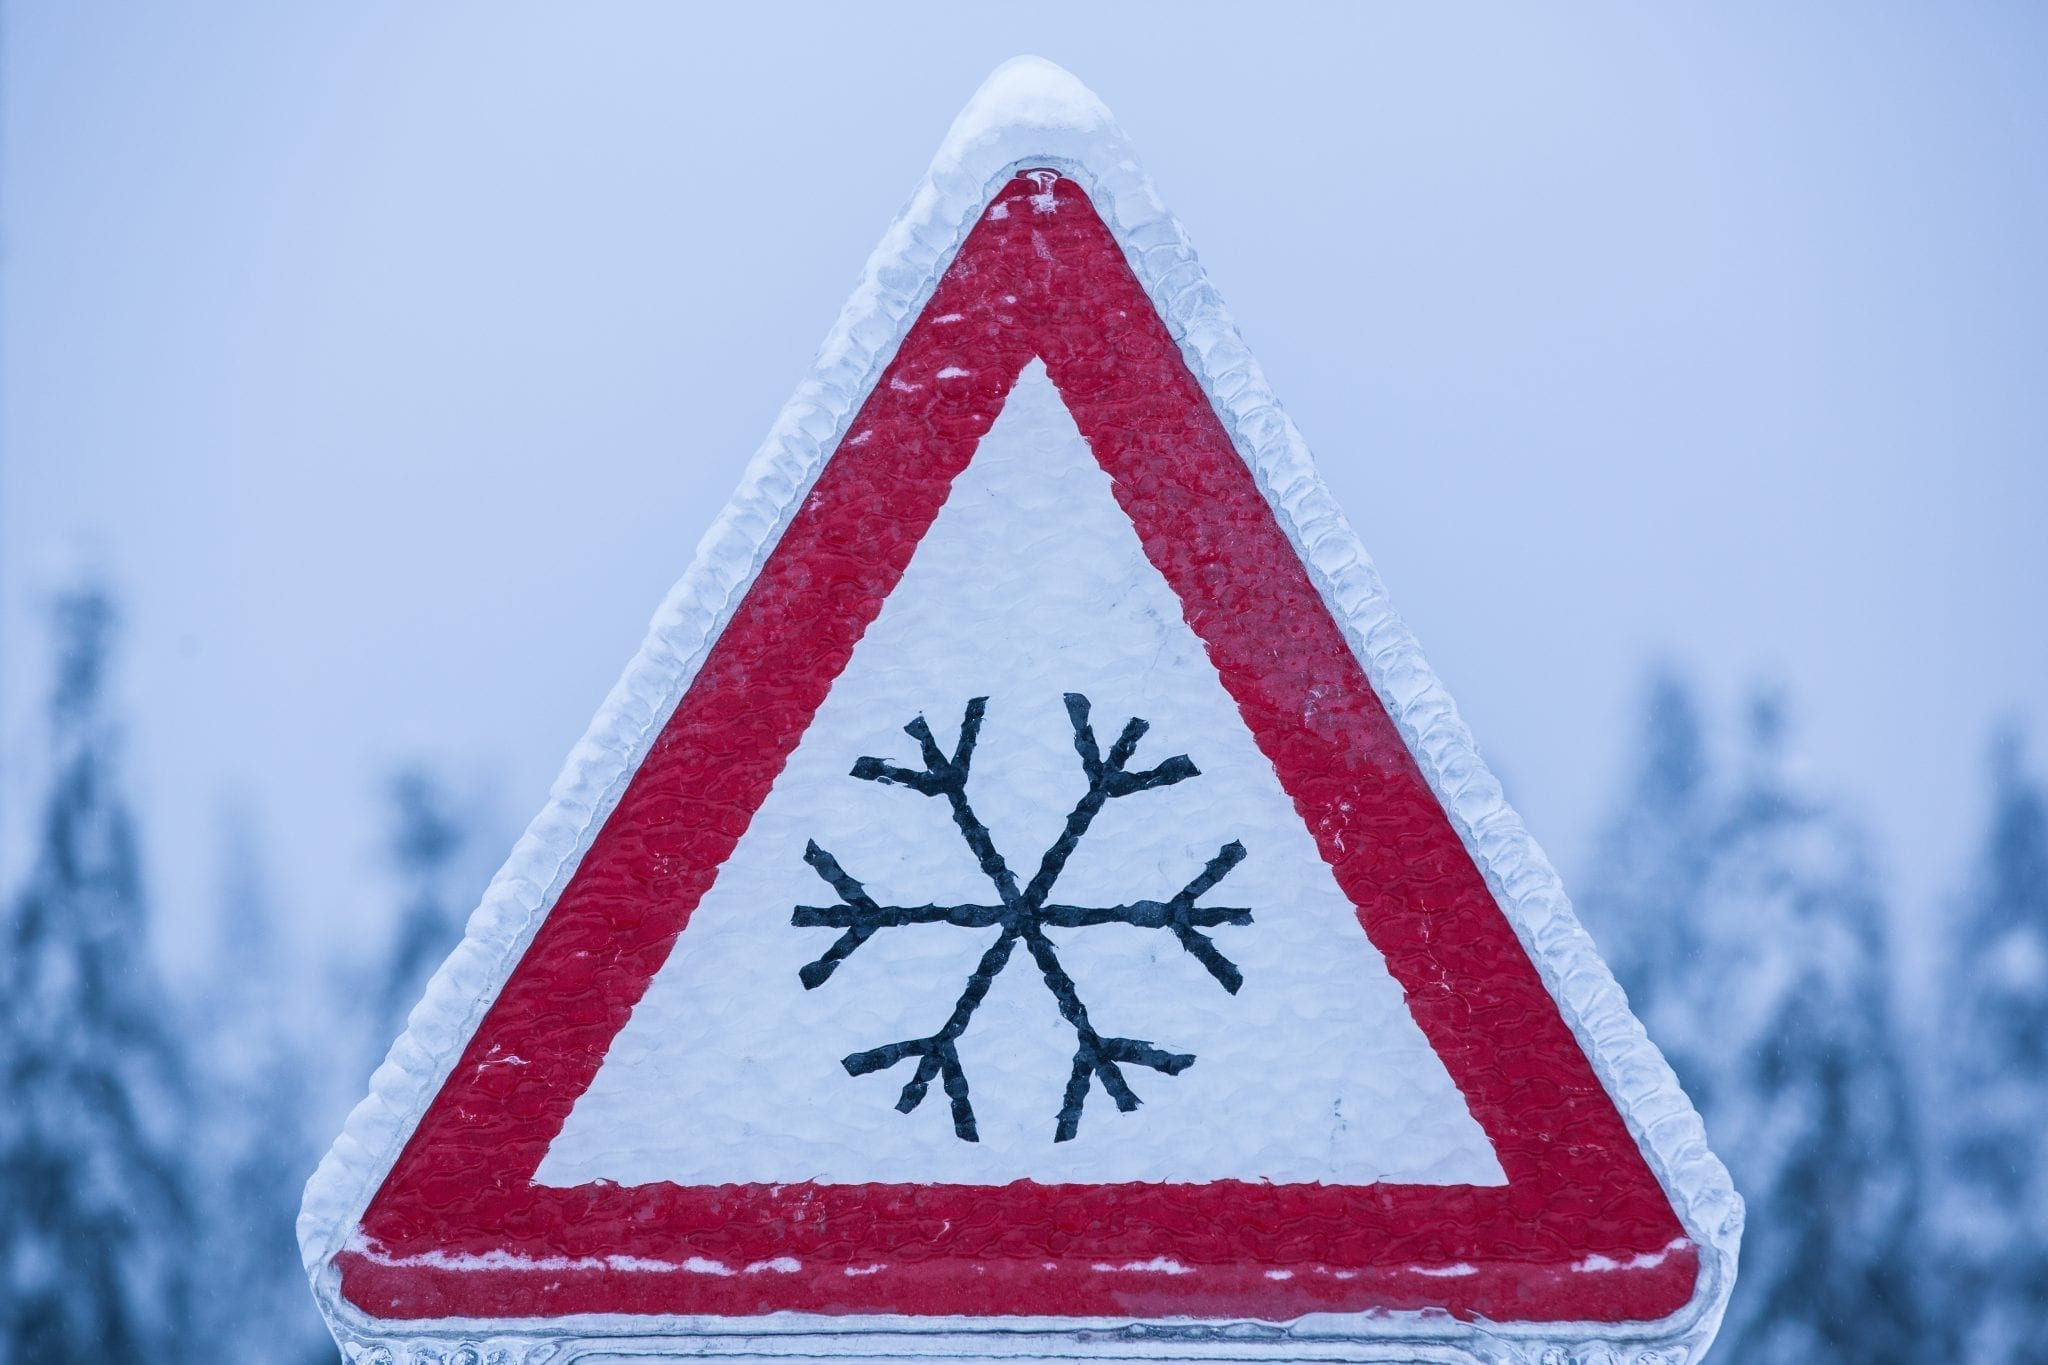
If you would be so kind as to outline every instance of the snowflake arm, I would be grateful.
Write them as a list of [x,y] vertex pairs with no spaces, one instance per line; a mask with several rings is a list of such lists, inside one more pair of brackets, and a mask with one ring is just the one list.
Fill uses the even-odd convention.
[[806,989],[814,989],[828,979],[843,960],[856,950],[878,929],[884,926],[884,912],[870,898],[861,883],[844,872],[832,856],[812,841],[807,844],[805,859],[840,896],[851,914],[857,917],[848,921],[847,930],[821,957],[801,970],[800,977]]
[[955,1135],[966,1141],[979,1141],[978,1130],[969,1099],[969,1087],[954,1044],[1011,955],[1018,934],[1007,928],[984,954],[944,1027],[929,1038],[903,1041],[847,1056],[841,1063],[850,1075],[856,1076],[893,1066],[908,1055],[922,1058],[916,1071],[901,1093],[896,1108],[907,1115],[920,1104],[934,1075],[943,1075],[943,1084],[951,1103]]
[[[976,904],[867,907],[844,904],[833,906],[799,906],[790,919],[795,927],[861,928],[863,943],[875,929],[915,924],[942,923],[965,928],[988,928],[1000,925],[1009,909],[1001,904]],[[1181,906],[1178,899],[1167,902],[1147,900],[1103,907],[1054,904],[1042,907],[1038,922],[1050,928],[1082,928],[1114,923],[1143,928],[1177,928],[1183,921],[1190,926],[1248,925],[1251,921],[1251,910],[1240,907]],[[835,965],[846,953],[830,952]]]
[[905,726],[905,731],[920,743],[927,770],[921,773],[889,764],[886,760],[864,756],[854,766],[852,776],[887,784],[902,784],[927,795],[946,795],[956,822],[985,875],[989,876],[1006,906],[1015,906],[1019,899],[1014,876],[996,848],[990,835],[967,801],[965,788],[974,749],[988,698],[978,696],[967,703],[954,755],[949,759],[942,753],[922,714]]
[[1059,961],[1053,945],[1036,923],[1026,926],[1023,936],[1064,1016],[1077,1034],[1077,1046],[1071,1076],[1057,1121],[1055,1142],[1075,1138],[1091,1078],[1097,1078],[1122,1112],[1131,1112],[1141,1104],[1126,1082],[1117,1064],[1120,1060],[1144,1065],[1169,1075],[1177,1074],[1195,1062],[1193,1054],[1170,1054],[1143,1040],[1101,1037],[1092,1026],[1075,985]]
[[[1166,907],[1166,922],[1184,948],[1202,964],[1228,993],[1235,995],[1243,984],[1242,972],[1217,949],[1212,939],[1198,931],[1195,926],[1213,927],[1218,921],[1210,919],[1194,906],[1194,901],[1211,888],[1247,856],[1241,842],[1232,839]],[[1223,922],[1248,923],[1250,916],[1246,910],[1244,919]]]

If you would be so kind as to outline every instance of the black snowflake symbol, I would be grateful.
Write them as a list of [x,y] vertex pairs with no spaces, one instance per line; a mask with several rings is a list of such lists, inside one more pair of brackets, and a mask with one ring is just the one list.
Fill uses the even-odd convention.
[[797,927],[834,927],[845,931],[824,954],[799,972],[807,990],[823,985],[845,959],[882,928],[941,922],[967,928],[1000,927],[942,1027],[934,1034],[848,1055],[842,1064],[851,1076],[882,1070],[910,1057],[920,1059],[895,1108],[908,1114],[923,1100],[934,1077],[942,1078],[958,1138],[979,1141],[967,1080],[955,1046],[993,983],[1022,940],[1077,1038],[1072,1071],[1057,1122],[1055,1142],[1074,1139],[1093,1077],[1125,1113],[1139,1105],[1119,1064],[1132,1063],[1174,1076],[1196,1061],[1192,1054],[1168,1052],[1147,1041],[1098,1034],[1045,929],[1120,924],[1169,930],[1229,993],[1238,992],[1243,976],[1201,929],[1252,922],[1248,908],[1196,907],[1195,903],[1246,856],[1242,844],[1232,840],[1174,898],[1095,908],[1049,903],[1053,886],[1096,815],[1108,800],[1171,785],[1200,774],[1185,754],[1170,758],[1146,772],[1129,772],[1126,767],[1149,724],[1132,717],[1104,758],[1089,722],[1089,700],[1071,692],[1064,699],[1088,786],[1030,881],[1022,889],[967,799],[966,784],[987,697],[968,701],[953,756],[944,755],[922,714],[903,728],[922,747],[923,771],[900,767],[880,758],[862,757],[851,770],[855,777],[946,798],[957,826],[1001,900],[999,904],[882,906],[825,850],[809,842],[804,858],[843,902],[831,907],[798,906],[791,920]]

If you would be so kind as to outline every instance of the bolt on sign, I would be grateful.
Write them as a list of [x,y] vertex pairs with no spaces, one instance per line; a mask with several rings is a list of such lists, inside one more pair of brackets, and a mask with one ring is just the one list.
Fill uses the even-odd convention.
[[351,1362],[530,1365],[681,1357],[1691,1362],[1708,1346],[1733,1281],[1742,1207],[1693,1110],[1576,922],[1554,874],[1509,808],[1172,220],[1101,103],[1060,68],[1028,58],[1002,66],[968,105],[720,519],[308,1189],[300,1237],[319,1301]]

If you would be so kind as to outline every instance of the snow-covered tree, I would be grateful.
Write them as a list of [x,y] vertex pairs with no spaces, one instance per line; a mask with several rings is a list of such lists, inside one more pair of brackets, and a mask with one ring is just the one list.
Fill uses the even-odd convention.
[[374,1044],[378,1058],[400,1032],[433,972],[460,941],[465,917],[479,888],[458,884],[466,871],[461,857],[469,840],[468,822],[443,782],[424,766],[411,766],[400,771],[389,784],[391,827],[388,850],[401,895],[397,927],[376,995]]
[[1604,832],[1598,856],[1598,875],[1580,905],[1609,962],[1654,1038],[1679,1037],[1687,1027],[1685,1004],[1679,993],[1687,965],[1698,958],[1702,936],[1697,903],[1704,884],[1715,808],[1698,700],[1677,673],[1666,669],[1652,674],[1645,700],[1636,767],[1628,780],[1625,796]]
[[2048,1362],[2048,1126],[2048,796],[2022,766],[2019,739],[2007,733],[1993,747],[1990,824],[1974,875],[1946,936],[1955,947],[1941,995],[1946,1006],[1939,1041],[1942,1126],[1935,1206],[1943,1264],[1949,1269],[1947,1316],[1958,1336],[1956,1358],[1973,1362]]
[[1768,698],[1752,705],[1743,759],[1724,780],[1704,760],[1696,707],[1683,687],[1667,677],[1653,686],[1643,763],[1604,842],[1608,863],[1583,904],[1641,1016],[1686,1085],[1749,1207],[1741,1272],[1717,1350],[1743,1362],[1877,1362],[1925,1358],[1910,1269],[1918,1206],[1916,1145],[1890,981],[1884,907],[1864,840],[1850,822],[1789,778],[1783,708]]
[[0,919],[0,1316],[0,1359],[19,1365],[177,1361],[189,1353],[193,1215],[184,1173],[191,1144],[186,1066],[177,1027],[151,956],[135,829],[117,780],[117,735],[105,693],[116,612],[105,590],[90,586],[63,595],[55,605],[56,681],[50,705],[52,782],[41,813],[37,852],[24,886]]
[[295,994],[283,968],[273,927],[276,910],[249,819],[238,814],[228,822],[219,936],[198,1013],[206,1051],[198,1072],[203,1091],[199,1171],[205,1254],[198,1280],[198,1315],[209,1358],[227,1365],[266,1365],[333,1360],[336,1350],[316,1310],[299,1258],[295,1232],[301,1189],[318,1155],[309,1126],[308,1057],[299,1043],[293,1017]]

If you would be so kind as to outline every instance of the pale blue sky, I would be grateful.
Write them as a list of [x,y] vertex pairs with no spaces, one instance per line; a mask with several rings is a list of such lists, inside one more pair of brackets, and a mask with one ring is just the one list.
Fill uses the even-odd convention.
[[0,499],[0,756],[7,871],[17,870],[39,763],[40,599],[82,555],[106,566],[128,599],[130,755],[169,946],[186,962],[208,912],[223,803],[253,806],[307,955],[360,945],[374,886],[380,774],[416,753],[489,781],[508,833],[529,816],[752,453],[956,109],[996,62],[1035,51],[1071,67],[1116,109],[1526,820],[1575,882],[1624,757],[1646,660],[1680,661],[1726,706],[1759,676],[1791,690],[1809,774],[1871,820],[1908,909],[1932,906],[1974,839],[1988,726],[2020,715],[2048,759],[2048,531],[2048,19],[2014,5],[1384,6],[867,6],[703,14],[679,5],[254,4],[9,4],[5,10]]

